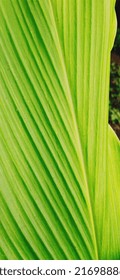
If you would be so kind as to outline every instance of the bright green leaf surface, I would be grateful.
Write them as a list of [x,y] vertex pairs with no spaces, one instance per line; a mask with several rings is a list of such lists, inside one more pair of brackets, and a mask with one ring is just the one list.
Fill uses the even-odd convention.
[[0,0],[0,30],[1,34],[0,47],[0,57],[1,61],[0,74],[0,206],[0,259],[120,259],[120,144],[113,132],[108,126],[108,95],[109,83],[110,51],[113,43],[116,27],[116,21],[114,9],[115,1],[73,0]]

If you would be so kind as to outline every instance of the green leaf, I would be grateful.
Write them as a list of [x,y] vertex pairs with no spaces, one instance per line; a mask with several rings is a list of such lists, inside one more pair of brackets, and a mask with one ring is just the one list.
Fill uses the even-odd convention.
[[1,193],[0,200],[1,206],[0,217],[1,223],[0,246],[0,259],[120,259],[120,243],[119,239],[120,225],[120,209],[119,202],[120,192],[119,179],[120,161],[120,145],[117,139],[108,127],[108,100],[110,57],[110,50],[114,39],[115,25],[114,1],[95,1],[49,0],[45,1],[39,0],[5,0],[0,2],[0,21],[1,31],[0,52],[1,62],[0,89],[1,93],[0,108],[0,187]]

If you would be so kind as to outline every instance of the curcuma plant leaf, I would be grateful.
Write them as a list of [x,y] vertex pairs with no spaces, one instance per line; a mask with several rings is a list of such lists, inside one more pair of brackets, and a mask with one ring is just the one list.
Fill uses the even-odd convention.
[[114,133],[108,125],[108,100],[110,57],[110,52],[113,43],[116,27],[116,22],[114,9],[115,1],[111,0],[29,0],[0,0],[0,30],[1,34],[0,47],[0,155],[0,259],[116,259],[120,259],[120,144]]

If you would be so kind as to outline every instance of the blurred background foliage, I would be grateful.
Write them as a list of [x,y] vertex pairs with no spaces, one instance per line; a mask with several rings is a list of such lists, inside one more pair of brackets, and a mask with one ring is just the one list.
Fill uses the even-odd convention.
[[112,127],[115,131],[119,138],[120,140],[120,0],[117,0],[116,3],[116,9],[118,26],[117,27],[117,32],[113,48],[111,54],[111,63],[110,82],[110,90],[109,109],[109,122]]

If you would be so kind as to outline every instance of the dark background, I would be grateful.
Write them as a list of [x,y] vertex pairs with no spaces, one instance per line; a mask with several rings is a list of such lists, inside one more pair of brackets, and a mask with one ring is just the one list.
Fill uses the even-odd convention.
[[118,26],[120,29],[120,0],[117,0],[116,3],[116,10],[117,16]]
[[118,26],[117,27],[117,32],[114,44],[114,46],[111,53],[111,63],[110,82],[110,90],[109,109],[109,122],[112,127],[115,131],[119,138],[120,140],[120,0],[117,0],[116,3],[116,10]]

